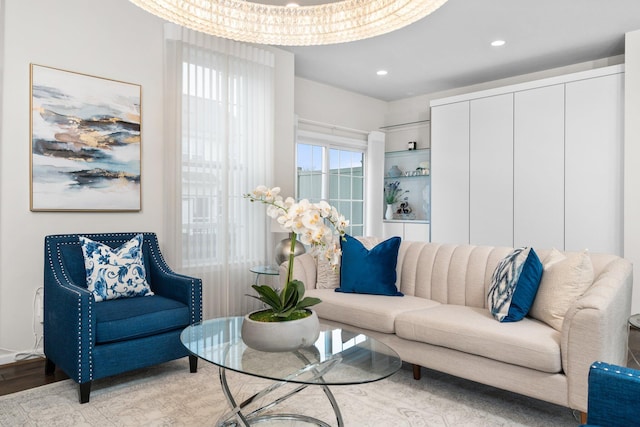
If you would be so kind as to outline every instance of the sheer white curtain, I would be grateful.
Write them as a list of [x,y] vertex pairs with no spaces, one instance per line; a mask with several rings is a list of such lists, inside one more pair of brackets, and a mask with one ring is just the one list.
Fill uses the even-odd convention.
[[203,280],[203,313],[205,318],[244,314],[258,306],[255,300],[246,296],[254,279],[249,267],[267,264],[267,248],[271,246],[264,206],[254,205],[241,196],[260,184],[270,185],[272,179],[274,119],[274,55],[262,48],[209,36],[168,23],[165,28],[165,109],[167,190],[166,207],[168,253],[175,268],[182,273],[199,277]]

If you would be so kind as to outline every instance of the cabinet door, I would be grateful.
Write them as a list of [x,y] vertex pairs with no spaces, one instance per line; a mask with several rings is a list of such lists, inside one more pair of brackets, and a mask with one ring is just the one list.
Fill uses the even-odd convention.
[[469,207],[470,221],[470,243],[480,245],[513,246],[513,93],[508,94],[473,100],[470,105],[470,203]]
[[623,249],[623,74],[616,74],[569,83],[566,86],[566,196],[565,200],[566,224],[566,250],[579,250],[588,249],[594,252],[603,252],[622,255]]
[[404,230],[403,223],[399,222],[388,222],[384,221],[383,224],[383,238],[386,239],[396,236],[398,236],[404,239]]
[[406,222],[404,225],[404,240],[411,241],[426,242],[430,242],[429,233],[430,224],[420,223],[414,223]]
[[515,93],[514,139],[514,247],[531,246],[535,248],[554,248],[564,250],[564,85],[560,84]]
[[431,225],[432,241],[444,243],[469,243],[469,101],[462,102],[433,107],[431,111],[432,128],[431,143]]

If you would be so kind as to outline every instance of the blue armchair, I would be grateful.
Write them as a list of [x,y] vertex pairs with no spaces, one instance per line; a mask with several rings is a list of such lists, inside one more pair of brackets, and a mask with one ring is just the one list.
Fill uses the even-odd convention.
[[640,371],[633,369],[609,364],[602,362],[596,362],[590,367],[588,383],[588,400],[587,423],[582,426],[628,427],[638,425],[640,410]]
[[[52,374],[57,366],[79,384],[79,403],[88,403],[92,381],[113,375],[189,356],[190,372],[197,372],[197,358],[189,353],[179,340],[180,333],[186,326],[200,321],[202,316],[201,280],[174,273],[163,259],[155,233],[143,233],[142,252],[147,281],[154,295],[106,300],[96,303],[93,294],[88,290],[83,253],[78,234],[54,235],[45,237],[44,272],[44,351],[46,358],[45,374]],[[117,248],[134,237],[138,233],[107,233],[103,234],[83,234],[90,239]]]

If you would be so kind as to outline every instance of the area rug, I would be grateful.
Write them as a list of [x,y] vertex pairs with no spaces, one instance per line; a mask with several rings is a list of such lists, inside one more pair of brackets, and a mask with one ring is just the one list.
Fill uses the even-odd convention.
[[[212,426],[228,408],[220,387],[217,368],[200,360],[198,373],[190,374],[186,358],[180,360],[94,382],[89,404],[79,405],[77,386],[73,381],[67,380],[0,397],[0,426]],[[332,387],[346,426],[435,426],[439,427],[518,426],[574,426],[578,424],[571,410],[430,370],[423,370],[422,380],[413,380],[411,370],[407,368],[382,381],[363,385]],[[299,412],[328,421],[332,425],[337,424],[330,405],[319,387],[310,387],[278,406],[278,411]],[[228,376],[230,386],[236,395],[246,398],[268,383],[263,380],[231,372]],[[278,422],[270,425],[288,426],[294,423]]]

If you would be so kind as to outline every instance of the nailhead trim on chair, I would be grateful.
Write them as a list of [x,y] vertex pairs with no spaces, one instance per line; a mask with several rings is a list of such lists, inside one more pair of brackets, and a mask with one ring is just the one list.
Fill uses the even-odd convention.
[[[640,378],[640,374],[636,375],[635,375],[632,373],[624,373],[620,370],[619,369],[615,369],[613,372],[617,374],[622,374],[627,376],[630,377]],[[595,364],[590,367],[596,369],[601,369],[608,372],[610,369],[606,367],[599,367]]]
[[[84,235],[104,241],[123,243],[129,240],[131,236],[137,234],[136,232],[129,232],[127,233],[77,233],[58,236],[59,237],[74,237],[78,235]],[[155,237],[152,241],[147,241],[151,250],[150,256],[153,257],[160,269],[166,274],[175,274],[166,263],[157,245],[157,237],[155,233],[143,233],[144,234]],[[50,266],[56,281],[60,286],[70,290],[78,295],[78,323],[80,326],[82,309],[81,302],[81,293],[74,289],[63,285],[53,267],[53,262],[52,255],[49,249],[50,245],[47,243],[48,258]],[[199,318],[202,319],[202,294],[197,299],[195,290],[196,281],[191,277],[191,301],[192,307],[199,307]],[[82,380],[82,332],[79,326],[78,333],[78,383]],[[91,326],[93,299],[90,298],[88,307],[89,329],[88,333],[89,337],[89,342],[93,342],[93,332]],[[89,381],[93,381],[93,354],[91,346],[89,346]],[[77,242],[70,242],[60,243],[56,245],[56,251],[59,259],[61,255],[60,245],[80,245],[79,241]],[[61,274],[64,276],[67,282],[71,282],[65,271],[64,266],[60,265]],[[191,324],[196,323],[195,311],[191,310]]]
[[[81,305],[81,293],[76,289],[66,286],[59,278],[54,265],[52,255],[50,248],[51,245],[47,241],[47,256],[49,264],[55,280],[62,287],[69,290],[77,295],[78,323],[79,327],[77,333],[78,343],[78,363],[77,382],[80,383],[82,379],[82,342],[81,319],[82,306]],[[93,377],[92,352],[90,347],[89,349],[89,381],[92,381]],[[65,271],[64,266],[60,265],[61,274],[64,276],[67,282],[71,282]],[[92,314],[92,302],[89,298],[88,314],[90,319]],[[56,252],[59,260],[61,257],[60,244],[56,244]],[[89,340],[92,341],[92,332],[91,323],[89,323]],[[63,243],[66,244],[73,244],[71,243]],[[70,237],[71,235],[66,236]]]
[[[155,261],[162,271],[166,274],[175,274],[168,265],[158,247],[150,242],[151,254]],[[199,301],[196,301],[195,288],[196,288],[195,283],[196,282],[192,277],[190,290],[191,295],[191,303],[192,307],[199,307],[199,318],[202,319],[202,296],[200,295]],[[195,314],[195,310],[190,310],[191,314],[191,322],[192,324],[196,322]]]

